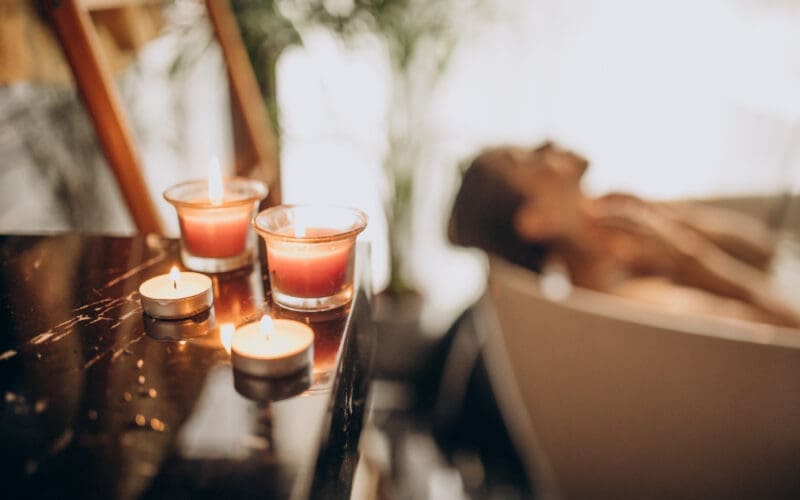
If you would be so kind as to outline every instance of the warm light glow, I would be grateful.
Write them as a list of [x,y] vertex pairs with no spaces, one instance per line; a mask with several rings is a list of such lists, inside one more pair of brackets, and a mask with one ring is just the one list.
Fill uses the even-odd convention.
[[210,202],[215,205],[221,204],[223,199],[223,185],[221,167],[218,159],[214,157],[211,162],[208,181],[208,194]]
[[264,315],[261,319],[259,329],[260,333],[268,338],[274,331],[274,322],[269,315]]
[[173,287],[173,289],[177,289],[179,278],[180,280],[180,273],[177,267],[178,266],[172,266],[169,277]]
[[230,323],[223,323],[220,327],[220,341],[223,347],[229,355],[231,351],[231,347],[232,339],[235,329],[234,325]]
[[294,237],[305,237],[306,231],[308,225],[302,212],[300,212],[295,214],[293,221]]

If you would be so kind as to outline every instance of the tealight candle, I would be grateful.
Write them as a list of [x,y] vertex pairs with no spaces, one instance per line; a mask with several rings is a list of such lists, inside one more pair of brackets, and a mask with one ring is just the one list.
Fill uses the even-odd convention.
[[259,213],[254,220],[255,228],[265,241],[268,268],[273,299],[280,305],[288,309],[303,311],[317,311],[331,309],[345,305],[351,300],[353,292],[354,251],[356,236],[366,228],[367,217],[361,210],[339,207],[293,206],[284,205],[270,208]]
[[210,308],[213,304],[213,297],[212,282],[210,278],[202,274],[191,272],[179,272],[177,267],[173,266],[170,273],[157,276],[146,281],[140,285],[139,290],[141,305],[144,312],[149,316],[160,319],[181,319],[193,316]]
[[313,350],[314,334],[312,329],[307,325],[293,320],[273,319],[265,314],[259,322],[253,322],[243,325],[234,332],[231,343],[231,356],[234,369],[252,376],[263,377],[283,377],[307,368],[313,364]]
[[266,197],[268,189],[261,181],[238,177],[223,179],[218,163],[213,161],[208,180],[188,181],[171,187],[164,192],[164,198],[176,207],[181,234],[181,257],[184,264],[191,269],[208,272],[221,272],[243,267],[253,262],[255,255],[255,239],[250,227],[250,222],[260,201]]

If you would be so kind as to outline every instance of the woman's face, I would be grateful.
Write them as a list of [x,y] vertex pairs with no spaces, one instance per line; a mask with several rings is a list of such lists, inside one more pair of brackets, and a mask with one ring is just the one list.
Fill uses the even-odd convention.
[[521,148],[507,148],[506,153],[506,161],[512,162],[514,166],[511,170],[511,181],[520,191],[526,200],[516,213],[514,224],[519,237],[529,241],[552,241],[570,237],[581,230],[583,222],[582,204],[584,199],[580,187],[580,180],[588,165],[586,160],[575,154],[548,143],[535,149]]

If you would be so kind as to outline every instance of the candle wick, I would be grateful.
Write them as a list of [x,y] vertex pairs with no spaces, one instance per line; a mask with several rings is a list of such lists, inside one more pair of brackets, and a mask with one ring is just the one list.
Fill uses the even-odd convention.
[[177,290],[177,282],[178,281],[174,280],[172,281],[173,287],[173,289]]

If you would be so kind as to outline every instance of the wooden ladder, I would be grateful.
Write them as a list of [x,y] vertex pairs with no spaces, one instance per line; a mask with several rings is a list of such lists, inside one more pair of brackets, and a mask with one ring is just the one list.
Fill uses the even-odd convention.
[[[107,9],[135,4],[144,4],[149,0],[43,0],[42,8],[51,20],[83,100],[87,108],[101,148],[113,172],[138,231],[142,233],[163,233],[163,227],[142,173],[141,162],[129,123],[111,74],[108,63],[102,53],[98,34],[89,14],[92,9]],[[263,99],[228,0],[206,0],[206,6],[217,40],[221,47],[229,78],[235,150],[235,174],[257,178],[267,183],[270,192],[267,201],[270,205],[280,203],[279,165],[276,138],[267,116]]]

